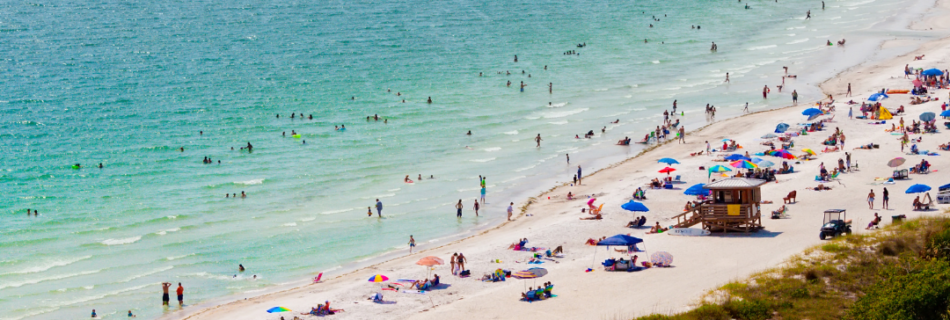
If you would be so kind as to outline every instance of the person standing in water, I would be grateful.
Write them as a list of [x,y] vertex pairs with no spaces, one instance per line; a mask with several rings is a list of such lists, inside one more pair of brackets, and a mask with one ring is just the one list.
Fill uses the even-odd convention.
[[582,169],[580,165],[578,165],[577,174],[577,179],[578,179],[577,183],[578,185],[582,184]]
[[173,284],[166,282],[162,282],[162,292],[163,290],[162,302],[163,306],[168,306],[169,304],[169,291],[168,293],[169,287]]
[[569,154],[565,154],[567,163],[569,166],[570,162],[570,159]]
[[743,110],[743,112],[749,112],[748,105],[749,107],[748,101],[747,103],[746,101],[745,106]]
[[517,64],[518,60],[517,55],[514,55],[514,62],[516,62]]
[[383,205],[379,199],[376,199],[376,203],[375,205],[377,210],[378,216],[379,217],[381,218],[381,212],[383,208]]
[[479,203],[480,202],[476,200],[475,202],[474,200],[474,204],[473,208],[475,212],[477,218],[479,216],[478,212],[480,207]]
[[[725,80],[724,83],[728,83],[730,82],[729,77],[729,73],[727,72],[725,76]],[[675,113],[675,110],[674,111]]]
[[763,88],[762,95],[763,95],[763,99],[767,99],[767,95],[769,92],[770,91],[767,85],[766,84]]
[[411,254],[413,249],[416,245],[415,240],[411,234],[410,237],[409,243],[410,249],[410,254]]
[[522,82],[524,81],[521,81],[520,86],[520,92],[524,92],[524,87],[527,86],[527,85]]
[[536,143],[536,147],[539,148],[540,148],[540,143],[542,140],[541,136],[539,135],[541,134],[538,134],[535,139]]
[[176,289],[177,297],[179,304],[180,308],[181,307],[183,306],[183,293],[184,289],[181,283],[178,283],[178,288]]
[[710,50],[710,51],[715,52],[717,52],[718,47],[717,46],[714,41],[713,43],[712,41],[712,44]]
[[793,104],[796,104],[797,106],[798,96],[797,90],[793,90],[792,95],[793,100]]
[[549,94],[552,94],[553,92],[553,83],[549,82]]
[[460,198],[459,200],[455,207],[456,207],[457,211],[457,218],[461,218],[462,216],[462,212],[463,206],[462,201]]
[[486,181],[487,177],[478,176],[480,177],[480,184],[481,200],[482,204],[485,204],[486,188]]
[[806,18],[804,19],[809,19],[811,18],[810,11],[809,9],[806,13]]

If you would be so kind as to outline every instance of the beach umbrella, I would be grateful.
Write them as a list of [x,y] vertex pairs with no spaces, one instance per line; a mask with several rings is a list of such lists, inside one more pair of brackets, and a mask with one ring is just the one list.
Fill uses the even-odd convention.
[[781,123],[776,126],[775,133],[784,133],[789,127],[789,125],[785,123]]
[[643,241],[642,239],[623,234],[617,234],[619,235],[612,236],[598,242],[596,246],[630,246],[638,243],[642,243]]
[[757,166],[762,167],[768,168],[773,166],[775,165],[773,162],[765,160],[762,161],[756,164]]
[[663,163],[669,165],[678,164],[680,163],[676,160],[671,158],[663,158],[658,160],[658,163]]
[[637,202],[632,200],[620,206],[622,207],[622,208],[629,211],[638,212],[648,212],[649,210],[643,203]]
[[690,187],[684,191],[685,196],[686,195],[691,195],[695,196],[700,195],[705,195],[709,194],[709,191],[703,188],[704,184],[699,183],[701,184],[696,184]]
[[751,159],[741,154],[732,154],[726,157],[723,159],[731,161],[747,160],[751,160]]
[[757,168],[757,165],[753,164],[753,163],[746,160],[741,160],[739,161],[735,161],[730,164],[732,167],[746,169],[753,169]]
[[757,164],[766,160],[756,157],[755,157],[750,160],[749,161],[755,164]]
[[802,151],[807,153],[811,155],[816,155],[816,153],[812,150],[808,148],[803,148]]
[[731,139],[727,138],[720,140],[723,142],[727,142],[732,141]]
[[444,264],[443,260],[437,257],[433,256],[428,256],[423,258],[416,262],[417,265],[420,265],[430,267],[437,265],[442,265]]
[[805,109],[802,113],[802,115],[811,116],[820,115],[824,113],[819,109],[815,108],[807,108],[809,109]]
[[786,159],[795,159],[795,156],[787,152],[788,151],[780,150],[782,151],[778,151],[772,154],[773,156],[780,157]]
[[652,254],[650,259],[652,264],[657,265],[670,266],[673,260],[673,256],[669,253],[664,251],[660,251]]
[[950,109],[946,110],[942,112],[941,112],[940,116],[943,117],[950,117]]
[[670,172],[676,171],[676,168],[666,167],[658,171],[660,173],[667,173],[669,175]]
[[536,277],[537,278],[543,277],[544,275],[548,274],[548,271],[546,269],[542,268],[534,267],[536,268],[530,268],[527,270],[526,271],[533,273]]
[[277,306],[278,307],[274,307],[267,310],[268,313],[275,313],[286,312],[293,311],[289,309],[283,307]]
[[944,73],[940,70],[935,68],[931,68],[931,69],[924,70],[921,74],[925,76],[938,76],[943,74]]
[[892,159],[886,164],[890,167],[898,167],[905,163],[906,160],[905,159],[901,157],[897,157],[897,158]]
[[923,84],[921,80],[917,79],[916,79],[912,82],[915,87],[921,87]]
[[768,139],[777,138],[778,136],[773,133],[769,133],[767,134],[762,136],[761,138],[764,139]]
[[871,95],[870,95],[868,99],[866,100],[871,101],[879,101],[884,99],[889,98],[889,96],[883,93],[875,93]]
[[919,117],[920,120],[923,121],[928,122],[935,119],[936,116],[935,113],[931,112],[923,112]]
[[911,186],[904,192],[908,194],[915,193],[920,193],[930,191],[931,189],[929,186],[921,184],[915,184]]
[[946,185],[941,186],[937,189],[940,190],[950,189],[950,184],[946,184]]
[[537,277],[538,276],[534,273],[526,270],[522,271],[519,271],[514,273],[513,272],[511,276],[518,279],[532,279]]
[[718,165],[711,167],[707,170],[710,172],[722,172],[733,171],[729,168],[721,165]]
[[367,281],[371,282],[378,283],[382,282],[387,281],[390,279],[384,275],[378,274],[373,276]]

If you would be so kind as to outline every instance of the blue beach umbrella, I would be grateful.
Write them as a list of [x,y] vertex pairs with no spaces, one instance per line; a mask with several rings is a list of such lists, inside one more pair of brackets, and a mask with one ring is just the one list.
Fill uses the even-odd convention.
[[885,94],[881,93],[875,93],[871,95],[870,95],[868,99],[866,100],[871,101],[879,101],[884,99],[889,98],[889,96]]
[[694,195],[692,196],[701,195],[705,195],[709,193],[709,191],[703,188],[704,186],[705,185],[700,183],[692,186],[685,190],[684,193],[686,195]]
[[638,243],[642,243],[643,241],[642,239],[622,234],[619,234],[600,241],[596,244],[599,246],[630,246]]
[[732,154],[724,158],[727,160],[733,161],[744,160],[751,160],[751,159],[741,154]]
[[931,187],[921,184],[915,184],[911,186],[904,192],[908,194],[915,193],[919,193],[926,192],[931,190]]
[[805,109],[802,113],[802,115],[809,116],[820,115],[824,113],[820,110],[816,108],[807,108],[809,109]]
[[772,162],[767,160],[764,160],[757,163],[756,164],[757,166],[766,168],[771,167],[775,165],[776,164]]
[[940,116],[943,117],[950,117],[950,110],[946,110],[942,112],[941,112]]
[[940,70],[935,68],[931,68],[931,69],[924,70],[921,74],[925,76],[938,76],[943,74],[944,73]]
[[923,112],[919,117],[919,119],[923,121],[928,122],[935,119],[935,114],[932,112]]
[[637,202],[632,200],[620,206],[622,207],[622,208],[629,211],[638,212],[648,212],[649,210],[643,203]]
[[789,127],[789,125],[785,123],[781,123],[776,126],[775,133],[784,133]]
[[680,163],[676,160],[671,158],[663,158],[658,160],[658,163],[663,163],[669,165],[675,164],[679,164]]

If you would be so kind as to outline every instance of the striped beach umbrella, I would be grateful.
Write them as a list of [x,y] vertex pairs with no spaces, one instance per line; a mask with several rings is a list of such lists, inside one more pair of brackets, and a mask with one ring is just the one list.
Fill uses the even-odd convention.
[[367,281],[377,283],[387,281],[390,279],[384,275],[378,274],[373,276]]
[[751,162],[746,160],[739,160],[741,161],[736,161],[731,163],[731,166],[736,168],[749,169],[754,169],[758,167],[758,166]]
[[651,263],[655,265],[670,266],[673,260],[673,256],[669,253],[664,251],[660,251],[652,254],[651,257]]
[[277,306],[278,307],[274,307],[267,310],[268,313],[275,313],[286,312],[293,311],[289,309],[283,307]]
[[536,278],[539,276],[533,272],[526,270],[524,271],[519,271],[512,274],[512,277],[519,279],[531,279]]

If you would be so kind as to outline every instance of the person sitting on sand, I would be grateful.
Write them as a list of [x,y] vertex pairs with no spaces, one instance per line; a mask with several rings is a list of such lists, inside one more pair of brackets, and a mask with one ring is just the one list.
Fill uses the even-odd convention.
[[873,143],[868,143],[870,144],[860,146],[853,149],[873,149]]
[[823,184],[819,184],[817,187],[813,188],[812,189],[816,191],[830,190],[833,188],[829,187],[828,187]]
[[772,211],[772,219],[777,219],[783,215],[786,211],[787,209],[785,205],[774,211]]
[[921,210],[923,206],[923,205],[920,200],[920,196],[918,196],[914,199],[913,204],[914,210]]
[[602,215],[599,213],[598,213],[591,217],[578,218],[581,220],[600,220],[602,219]]
[[648,233],[649,234],[662,233],[660,232],[667,231],[667,229],[661,227],[658,221],[657,221],[655,225],[651,229]]
[[870,230],[872,228],[876,228],[880,222],[881,221],[881,217],[877,214],[879,213],[874,213],[874,219],[870,222],[866,228],[866,230]]
[[568,195],[567,193],[567,200],[573,200],[573,196],[572,192],[569,191]]

